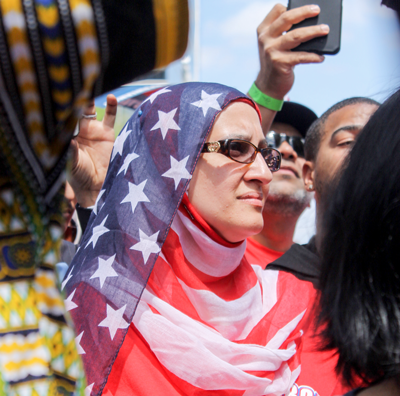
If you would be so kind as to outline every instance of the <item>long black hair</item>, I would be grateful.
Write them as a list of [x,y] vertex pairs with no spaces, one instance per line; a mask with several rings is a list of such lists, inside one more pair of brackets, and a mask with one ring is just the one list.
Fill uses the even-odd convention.
[[382,379],[400,375],[400,90],[387,100],[375,113],[365,127],[351,153],[337,188],[333,194],[324,218],[323,239],[321,252],[323,264],[321,277],[320,322],[325,325],[324,334],[327,348],[337,348],[339,356],[337,369],[341,372],[348,383],[354,385],[354,381],[360,378],[369,383]]

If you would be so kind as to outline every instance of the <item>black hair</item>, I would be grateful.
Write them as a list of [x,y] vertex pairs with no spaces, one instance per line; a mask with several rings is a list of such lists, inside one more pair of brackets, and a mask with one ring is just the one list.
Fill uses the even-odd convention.
[[372,99],[364,97],[355,97],[343,100],[334,105],[321,115],[321,117],[314,121],[307,132],[305,142],[305,159],[311,161],[315,161],[318,153],[325,123],[331,114],[345,107],[352,105],[361,103],[379,106],[381,104],[376,101]]
[[337,369],[351,386],[360,378],[367,383],[400,375],[400,115],[400,91],[398,91],[377,110],[365,127],[350,155],[341,179],[331,198],[323,223],[321,253],[322,261],[320,307],[320,324],[324,326],[325,348],[339,350]]

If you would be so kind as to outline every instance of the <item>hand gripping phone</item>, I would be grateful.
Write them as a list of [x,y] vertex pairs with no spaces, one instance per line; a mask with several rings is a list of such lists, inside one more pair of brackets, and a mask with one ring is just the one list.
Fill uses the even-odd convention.
[[288,9],[291,9],[307,5],[315,4],[320,7],[321,11],[319,15],[315,17],[307,19],[291,27],[290,31],[299,28],[322,24],[326,24],[330,27],[330,31],[327,36],[315,38],[301,44],[291,51],[303,51],[312,52],[323,55],[323,54],[334,55],[338,53],[340,49],[342,17],[342,0],[289,0]]

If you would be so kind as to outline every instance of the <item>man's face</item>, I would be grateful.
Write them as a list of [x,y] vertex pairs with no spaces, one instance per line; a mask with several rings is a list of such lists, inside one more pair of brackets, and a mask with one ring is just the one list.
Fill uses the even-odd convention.
[[[324,125],[318,153],[315,161],[313,165],[313,169],[307,177],[307,164],[304,170],[305,181],[306,185],[313,184],[315,189],[317,204],[333,187],[332,182],[336,180],[339,172],[342,168],[343,162],[352,148],[358,135],[374,112],[377,110],[378,106],[364,103],[360,103],[347,106],[331,114],[326,121]],[[308,176],[312,178],[307,179]]]
[[[305,189],[302,177],[302,170],[305,159],[299,156],[289,143],[284,140],[278,148],[282,155],[281,169],[273,174],[273,179],[270,185],[269,193],[265,207],[265,211],[269,212],[271,211],[289,214],[300,214],[309,203],[310,198]],[[293,136],[302,137],[299,131],[291,125],[278,122],[274,122],[270,128],[277,133],[283,133],[289,136]]]

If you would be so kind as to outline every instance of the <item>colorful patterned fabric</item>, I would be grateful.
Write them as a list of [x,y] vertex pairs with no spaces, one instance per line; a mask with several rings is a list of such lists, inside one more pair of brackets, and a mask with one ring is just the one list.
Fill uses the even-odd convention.
[[[172,31],[178,27],[168,25],[160,12],[157,18],[152,12],[168,3],[170,7],[169,20],[175,7],[179,8],[179,16],[187,22],[187,0],[158,0],[153,11],[153,2],[106,0],[0,0],[0,280],[0,395],[59,395],[83,394],[85,386],[82,366],[75,343],[74,330],[68,324],[62,296],[57,285],[54,268],[58,260],[63,221],[61,213],[67,151],[78,118],[84,105],[94,92],[102,93],[105,86],[112,89],[153,68],[157,59],[161,62],[171,62],[183,53],[187,37]],[[167,44],[177,50],[157,58],[155,30],[160,21],[164,22],[165,34],[170,27],[173,38]],[[128,63],[116,62],[116,53],[134,58],[140,67]],[[131,38],[141,31],[140,46],[131,44]],[[109,38],[124,37],[115,45],[109,46]],[[125,26],[118,17],[119,12],[124,12],[126,17]],[[125,53],[120,45],[126,45],[128,49]]]
[[[45,232],[45,228],[53,212],[57,213],[53,200],[62,185],[67,151],[79,113],[92,92],[94,83],[100,72],[100,47],[97,30],[106,34],[104,21],[99,23],[89,0],[76,0],[66,1],[38,0],[34,2],[15,0],[5,0],[0,3],[1,20],[0,33],[0,48],[7,49],[0,58],[0,120],[2,131],[0,135],[0,148],[7,168],[2,170],[13,176],[13,183],[23,200],[21,210],[37,240],[41,240]],[[93,3],[100,7],[99,1]]]
[[83,369],[75,344],[75,332],[66,320],[63,299],[58,289],[54,269],[58,256],[60,240],[62,233],[61,201],[67,150],[80,109],[92,93],[93,85],[100,72],[100,56],[98,30],[105,32],[105,25],[97,22],[90,0],[59,1],[51,0],[38,0],[31,2],[16,0],[5,0],[0,2],[0,119],[0,151],[3,165],[0,182],[0,204],[2,209],[0,221],[0,368],[3,386],[0,393],[10,395],[43,395],[83,393],[85,386]]
[[35,244],[23,221],[19,202],[9,182],[0,178],[0,206],[2,215],[0,221],[0,367],[1,376],[0,395],[69,395],[76,391],[82,394],[85,387],[82,363],[79,358],[75,343],[75,333],[66,321],[64,304],[57,284],[53,265],[57,259],[61,230],[60,224],[53,223],[48,226],[45,237],[46,242],[42,248],[42,263],[37,266],[35,258]]
[[[241,100],[255,106],[245,95],[231,88],[216,84],[191,83],[168,87],[158,91],[142,104],[125,126],[115,142],[107,175],[79,249],[64,280],[68,296],[68,308],[75,322],[80,348],[92,396],[101,394],[132,321],[161,363],[174,375],[190,384],[192,390],[216,390],[237,389],[239,396],[247,389],[253,395],[266,390],[272,394],[284,393],[294,381],[299,370],[299,363],[296,355],[305,307],[287,307],[286,315],[278,320],[273,314],[277,302],[282,303],[280,291],[273,292],[273,280],[267,285],[246,262],[242,265],[245,243],[236,244],[232,263],[237,266],[237,285],[240,290],[232,290],[232,295],[223,297],[235,306],[225,314],[230,315],[227,327],[222,318],[219,324],[209,303],[220,301],[217,311],[222,315],[229,303],[220,300],[215,289],[201,291],[207,288],[193,275],[185,278],[183,256],[194,265],[203,263],[206,269],[214,268],[212,258],[217,259],[225,254],[229,264],[228,251],[233,247],[226,241],[215,243],[200,231],[196,238],[179,225],[179,221],[188,221],[183,212],[176,215],[204,143],[217,115],[234,100]],[[204,330],[202,342],[216,353],[213,368],[218,367],[220,375],[209,381],[209,389],[204,385],[212,376],[200,378],[207,370],[203,354],[201,358],[203,371],[185,366],[189,373],[182,374],[171,356],[162,356],[162,336],[154,338],[150,331],[158,329],[158,321],[168,324],[167,354],[179,354],[179,348],[169,348],[173,342],[172,329],[180,329],[181,333]],[[128,366],[125,377],[135,379],[146,389],[147,376]],[[250,299],[256,311],[242,309],[243,319],[236,317],[234,310]],[[199,260],[195,260],[196,243],[192,242],[194,254],[188,257],[189,242],[195,239],[204,243],[199,251]],[[190,347],[182,341],[189,350],[187,357],[192,363],[199,350]],[[241,358],[234,364],[235,356],[228,357],[230,347],[240,352]],[[146,330],[139,326],[144,316],[150,318]],[[234,373],[239,374],[236,383],[227,388],[228,379],[235,377]],[[149,289],[144,290],[156,260],[155,272],[150,277]],[[223,362],[224,358],[232,363],[228,369]],[[250,360],[259,351],[259,361]],[[137,368],[144,362],[134,359]],[[249,371],[260,371],[260,373],[246,373],[246,364]],[[259,344],[255,349],[248,344]],[[209,291],[212,301],[206,298]]]

